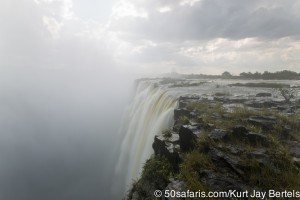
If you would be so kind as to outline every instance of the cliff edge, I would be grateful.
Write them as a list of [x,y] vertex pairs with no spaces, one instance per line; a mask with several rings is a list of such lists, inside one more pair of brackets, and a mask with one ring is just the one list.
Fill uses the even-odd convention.
[[[249,98],[235,98],[229,97],[225,94],[216,94],[212,99],[202,98],[195,96],[182,96],[179,100],[179,107],[174,110],[174,118],[175,122],[173,128],[164,131],[155,136],[153,144],[154,153],[149,160],[145,163],[141,177],[132,184],[132,188],[128,192],[126,199],[193,199],[192,193],[187,193],[192,190],[202,195],[206,195],[210,192],[221,191],[237,191],[233,196],[226,196],[230,199],[240,198],[245,199],[250,199],[250,193],[257,191],[257,195],[252,198],[262,198],[265,191],[264,198],[271,197],[268,191],[281,192],[279,198],[284,197],[282,191],[291,192],[291,199],[300,197],[300,125],[299,102],[275,101],[269,98],[270,93],[257,93],[255,100],[249,101]],[[238,192],[249,192],[249,196],[238,196]],[[225,199],[218,196],[213,196],[217,199]],[[207,195],[201,197],[206,200]],[[158,189],[162,193],[157,193]]]

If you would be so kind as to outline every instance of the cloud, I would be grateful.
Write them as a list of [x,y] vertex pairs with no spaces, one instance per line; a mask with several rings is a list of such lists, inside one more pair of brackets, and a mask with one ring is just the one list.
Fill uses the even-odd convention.
[[[273,1],[261,0],[244,1],[232,0],[183,0],[169,1],[155,0],[150,2],[143,0],[122,1],[129,4],[137,10],[143,10],[146,17],[132,16],[125,16],[118,18],[112,18],[110,22],[109,31],[113,32],[125,42],[128,50],[139,49],[128,55],[132,63],[138,62],[142,66],[152,66],[157,69],[159,65],[164,70],[171,65],[179,71],[184,72],[221,73],[223,69],[238,73],[242,70],[267,70],[272,71],[284,68],[299,71],[299,59],[295,56],[299,53],[297,45],[300,38],[300,13],[296,10],[300,8],[300,2],[293,0],[283,1],[277,0]],[[149,41],[157,46],[145,46],[143,41]]]
[[300,19],[299,15],[293,8],[298,2],[291,0],[285,2],[279,1],[272,1],[272,5],[267,1],[251,1],[207,0],[198,1],[191,4],[183,4],[177,1],[167,7],[172,11],[166,12],[158,12],[162,8],[158,0],[154,4],[158,8],[148,7],[147,2],[144,6],[139,3],[135,7],[146,10],[148,18],[125,17],[119,20],[116,26],[112,27],[113,29],[126,31],[128,29],[138,36],[153,40],[167,41],[186,40],[205,40],[217,38],[239,39],[251,37],[262,38],[298,37],[300,30]]

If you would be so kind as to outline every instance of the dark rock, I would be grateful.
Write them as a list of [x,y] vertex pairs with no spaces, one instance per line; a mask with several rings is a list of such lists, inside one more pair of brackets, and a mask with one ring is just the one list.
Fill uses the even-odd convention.
[[267,99],[263,99],[259,100],[249,101],[245,102],[245,105],[250,107],[257,108],[263,108],[267,107],[268,108],[273,107],[277,105],[274,101]]
[[179,108],[186,108],[186,107],[189,103],[198,101],[200,98],[201,97],[195,96],[180,96],[179,99]]
[[164,136],[155,136],[152,146],[156,155],[160,155],[166,157],[173,165],[175,169],[179,166],[178,165],[181,161],[180,157],[178,152],[179,150],[176,144],[177,141],[178,143],[178,140],[168,141],[164,141],[166,140],[162,137]]
[[276,117],[272,116],[250,116],[248,120],[248,122],[249,122],[254,125],[260,126],[263,130],[267,131],[272,130],[274,125],[275,125],[276,121]]
[[212,139],[216,140],[220,140],[224,138],[226,134],[227,133],[223,130],[219,129],[215,129],[209,133],[208,136],[209,137]]
[[255,160],[259,163],[266,165],[269,165],[271,163],[269,155],[267,153],[267,149],[263,148],[259,148],[261,149],[256,149],[253,151],[247,154],[251,158],[255,158]]
[[287,104],[283,104],[285,105],[279,105],[276,107],[278,111],[282,112],[283,113],[295,113],[295,107],[291,105]]
[[184,101],[179,101],[179,103],[178,107],[181,108],[185,108],[187,106],[188,102]]
[[228,97],[221,96],[215,97],[217,96],[213,97],[213,100],[216,101],[224,103],[228,103],[229,99]]
[[232,130],[232,132],[233,136],[238,137],[245,137],[249,132],[245,127],[241,126],[235,126]]
[[189,117],[191,116],[190,111],[184,108],[179,108],[181,109],[175,109],[174,112],[174,119],[175,121],[179,119],[181,118],[179,117],[185,117],[183,116]]
[[239,176],[242,177],[244,176],[244,170],[248,168],[247,167],[238,156],[231,155],[220,150],[216,148],[212,147],[210,147],[208,153],[208,154],[217,168],[218,168],[220,172],[234,174]]
[[260,144],[258,143],[266,145],[268,142],[268,140],[266,136],[262,134],[257,133],[253,133],[251,132],[247,134],[247,138],[250,143],[253,144]]
[[230,145],[230,144],[226,146],[226,148],[231,154],[238,155],[238,156],[242,154],[241,153],[245,151],[246,150],[241,147],[236,145]]
[[273,95],[271,93],[263,92],[256,94],[256,97],[270,97]]
[[228,93],[224,93],[218,92],[213,95],[215,96],[229,96],[229,94]]
[[185,126],[181,126],[179,130],[179,143],[182,151],[189,151],[193,149],[194,149],[196,140],[198,136],[199,132],[199,130],[197,126],[183,125]]
[[300,158],[293,157],[292,159],[295,166],[299,168],[300,168]]
[[290,147],[289,151],[291,156],[298,158],[300,158],[300,143],[295,141],[293,141],[289,143]]
[[291,133],[292,132],[292,128],[290,126],[286,125],[283,127],[282,133],[281,131],[280,135],[280,139],[285,140],[293,140],[294,138]]
[[218,173],[211,170],[202,170],[200,174],[201,178],[201,182],[202,181],[207,185],[208,185],[211,190],[216,191],[226,191],[233,190],[242,191],[251,190],[249,186],[245,185],[241,180],[236,177],[231,175],[231,174]]
[[241,104],[247,101],[247,99],[238,97],[231,97],[228,99],[228,103],[233,104]]
[[237,126],[232,129],[232,136],[234,136],[234,137],[242,140],[251,144],[255,145],[259,143],[264,144],[266,145],[268,142],[268,140],[266,136],[258,133],[253,133],[248,131],[245,127],[241,126]]

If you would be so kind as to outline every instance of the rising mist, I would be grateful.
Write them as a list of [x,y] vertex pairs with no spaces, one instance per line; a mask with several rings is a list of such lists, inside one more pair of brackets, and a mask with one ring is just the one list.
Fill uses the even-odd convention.
[[40,70],[29,71],[23,70],[7,70],[1,73],[0,83],[0,110],[1,114],[0,123],[1,130],[0,137],[0,198],[13,200],[24,199],[50,199],[79,200],[110,199],[111,184],[113,172],[112,167],[116,161],[112,154],[118,143],[117,134],[123,110],[127,102],[130,91],[130,81],[115,74],[104,74],[94,71]]

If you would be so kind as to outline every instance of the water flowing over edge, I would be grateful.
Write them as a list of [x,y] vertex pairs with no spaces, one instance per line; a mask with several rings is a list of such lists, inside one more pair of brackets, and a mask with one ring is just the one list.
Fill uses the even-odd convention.
[[[124,114],[123,121],[120,131],[121,142],[119,158],[115,170],[115,174],[119,175],[119,186],[124,188],[123,192],[128,190],[133,180],[138,179],[142,170],[143,165],[153,152],[152,145],[155,135],[160,133],[164,130],[170,128],[174,123],[173,115],[178,103],[176,98],[172,97],[163,87],[157,85],[157,84],[146,81],[139,81],[133,101]],[[121,177],[124,172],[127,175],[123,175],[123,181]],[[123,182],[124,186],[121,186]]]

